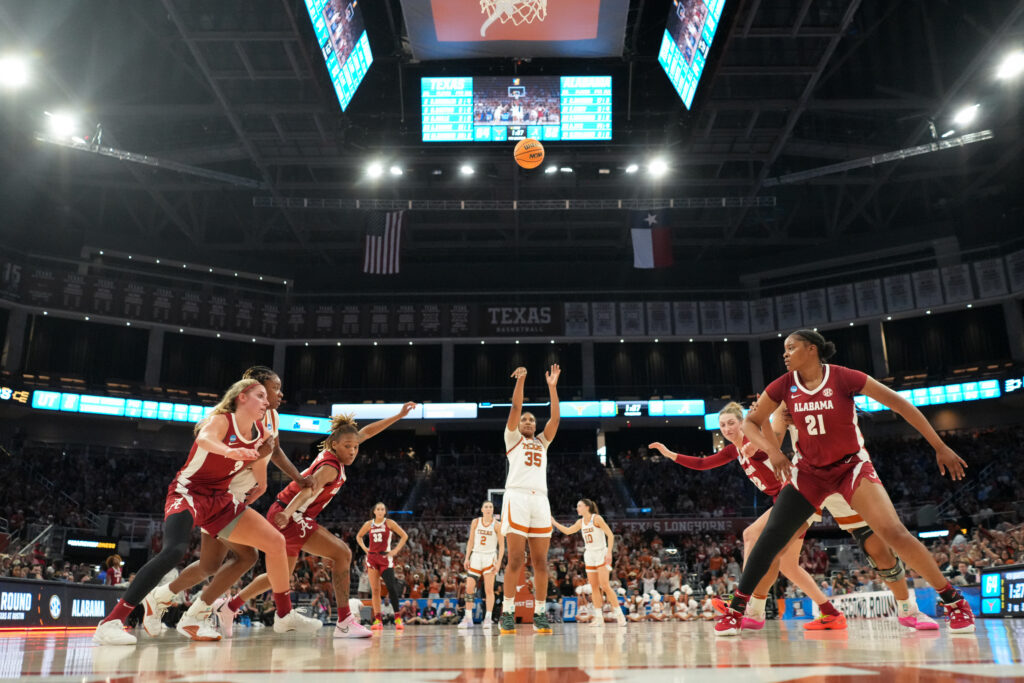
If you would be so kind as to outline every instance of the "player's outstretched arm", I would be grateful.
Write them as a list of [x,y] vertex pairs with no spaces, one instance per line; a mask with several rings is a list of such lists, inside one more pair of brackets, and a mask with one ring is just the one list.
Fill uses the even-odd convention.
[[360,429],[358,433],[359,442],[361,443],[378,434],[408,415],[413,410],[418,406],[416,402],[411,401],[405,403],[397,414],[389,417],[369,424]]
[[952,480],[961,480],[965,477],[966,462],[945,444],[920,410],[893,390],[880,383],[872,377],[868,377],[861,393],[884,405],[903,418],[921,434],[935,450],[937,463],[941,474],[949,473]]
[[734,456],[724,449],[708,457],[695,457],[676,453],[668,449],[665,445],[660,442],[655,442],[648,445],[649,449],[656,450],[660,452],[663,456],[682,466],[696,470],[707,470],[716,468],[731,462]]
[[551,519],[552,525],[562,533],[567,535],[570,534],[575,533],[582,528],[582,518],[578,519],[572,526],[565,526],[559,523],[552,517]]
[[558,429],[560,418],[560,413],[559,400],[557,390],[557,383],[561,372],[559,364],[553,364],[547,372],[545,376],[546,382],[549,388],[550,404],[550,417],[543,431],[544,438],[549,444],[553,441]]
[[510,376],[516,380],[512,398],[512,405],[506,427],[508,431],[517,431],[519,427],[524,397],[524,388],[527,371],[525,367],[517,367]]

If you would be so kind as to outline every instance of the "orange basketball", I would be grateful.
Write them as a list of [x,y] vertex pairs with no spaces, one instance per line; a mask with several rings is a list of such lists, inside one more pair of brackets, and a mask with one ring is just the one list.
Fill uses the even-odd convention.
[[514,156],[518,165],[526,169],[532,169],[537,167],[544,161],[545,155],[545,151],[543,145],[538,140],[527,138],[518,142],[515,147]]

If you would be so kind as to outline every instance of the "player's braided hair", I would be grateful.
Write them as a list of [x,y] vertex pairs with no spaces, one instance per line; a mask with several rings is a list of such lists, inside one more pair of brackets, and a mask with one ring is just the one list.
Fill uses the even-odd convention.
[[260,365],[249,367],[243,374],[243,379],[254,379],[262,384],[277,376],[277,374],[271,367]]
[[835,355],[837,350],[834,342],[826,341],[823,335],[814,330],[806,329],[802,329],[794,332],[790,335],[799,338],[809,344],[813,345],[817,348],[819,359],[824,362],[829,360]]

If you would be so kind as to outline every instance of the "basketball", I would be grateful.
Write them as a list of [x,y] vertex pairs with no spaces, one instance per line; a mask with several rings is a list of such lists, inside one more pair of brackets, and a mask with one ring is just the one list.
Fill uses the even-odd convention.
[[543,146],[538,140],[528,138],[522,140],[517,143],[514,151],[514,156],[517,163],[520,167],[527,169],[532,169],[537,167],[544,161],[545,155],[545,151]]

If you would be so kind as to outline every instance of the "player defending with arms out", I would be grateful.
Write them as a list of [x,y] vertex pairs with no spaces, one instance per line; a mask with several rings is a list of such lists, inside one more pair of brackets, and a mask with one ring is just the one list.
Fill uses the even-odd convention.
[[284,539],[261,515],[243,505],[230,494],[229,486],[234,474],[248,462],[256,460],[265,435],[262,422],[269,404],[266,389],[257,380],[247,379],[234,383],[207,417],[195,425],[196,437],[186,462],[169,485],[165,503],[164,542],[162,550],[142,567],[120,601],[100,624],[92,637],[96,643],[110,645],[135,645],[136,638],[124,630],[124,621],[134,608],[186,554],[193,525],[198,525],[212,535],[237,543],[264,550],[273,590],[276,609],[274,628],[276,632],[295,630],[312,633],[323,625],[317,620],[308,618],[293,610],[288,589],[289,584]]
[[508,546],[508,558],[505,574],[500,630],[502,635],[515,634],[515,599],[516,585],[525,564],[526,545],[529,541],[535,596],[534,633],[552,634],[545,610],[548,581],[547,559],[552,531],[550,507],[547,495],[547,479],[548,449],[557,432],[560,417],[557,387],[561,367],[555,363],[545,375],[550,397],[550,417],[542,433],[538,435],[536,417],[531,413],[522,411],[527,370],[520,366],[510,375],[516,380],[511,409],[504,434],[508,466],[501,519],[502,531]]
[[605,597],[612,609],[620,626],[626,626],[626,619],[618,604],[618,597],[610,584],[611,560],[615,537],[610,528],[598,512],[598,506],[592,499],[581,499],[577,504],[576,509],[580,517],[573,525],[568,527],[560,524],[554,518],[550,519],[554,527],[564,534],[580,532],[585,543],[584,556],[584,563],[591,590],[595,616],[594,625],[599,628],[604,626],[603,609]]
[[[861,393],[881,403],[909,422],[934,447],[940,474],[948,472],[955,481],[963,478],[966,463],[944,443],[921,412],[903,397],[862,372],[824,363],[834,355],[836,346],[812,330],[800,330],[786,337],[783,356],[788,372],[771,383],[743,423],[743,432],[755,446],[769,454],[770,462],[782,480],[790,480],[779,495],[763,531],[749,555],[728,612],[717,620],[715,635],[730,636],[739,633],[746,604],[759,580],[768,572],[773,560],[821,504],[833,493],[839,493],[879,537],[937,590],[953,633],[974,633],[974,616],[966,600],[945,578],[928,549],[904,528],[870,460],[857,423],[854,396]],[[799,454],[792,465],[774,440],[765,437],[760,430],[770,415],[783,401],[797,429]]]
[[[267,514],[268,518],[285,536],[289,565],[293,571],[301,551],[333,560],[332,581],[338,612],[334,638],[363,638],[371,635],[352,614],[349,605],[351,551],[347,544],[316,522],[318,516],[347,481],[346,469],[357,457],[361,443],[383,431],[403,418],[417,406],[415,402],[406,402],[398,413],[360,428],[351,416],[339,415],[331,419],[331,432],[322,444],[322,450],[301,476],[313,480],[312,488],[302,488],[294,481],[279,493]],[[233,599],[225,603],[217,612],[222,625],[232,623],[237,612],[247,600],[269,589],[269,578],[264,574],[256,578]]]
[[463,619],[457,626],[461,629],[473,627],[473,614],[477,589],[477,580],[483,577],[486,609],[482,626],[487,629],[491,626],[490,618],[495,602],[494,581],[504,555],[504,539],[499,526],[495,523],[493,503],[488,500],[481,505],[481,517],[474,519],[471,525],[464,566],[467,573],[465,588],[465,611]]
[[[387,588],[390,602],[395,614],[395,630],[404,630],[404,623],[399,615],[401,592],[400,583],[394,572],[394,558],[401,550],[408,540],[408,535],[395,521],[386,518],[387,508],[383,502],[377,502],[372,511],[373,519],[364,523],[356,535],[356,541],[366,554],[366,564],[369,576],[374,620],[371,629],[379,631],[383,629],[381,601],[381,584],[382,578]],[[400,536],[396,548],[391,548],[392,535]],[[364,542],[363,537],[369,534],[369,546]]]
[[[256,564],[259,555],[255,548],[219,539],[204,531],[201,535],[200,555],[199,560],[189,565],[172,582],[157,587],[147,595],[144,601],[143,629],[153,638],[160,634],[163,614],[173,603],[175,595],[198,585],[209,577],[213,577],[176,625],[176,631],[193,640],[203,641],[220,640],[221,634],[209,624],[208,618],[215,609],[223,606],[222,595]],[[266,439],[258,450],[260,458],[235,472],[228,489],[236,500],[247,507],[265,493],[267,483],[267,456],[284,474],[304,487],[311,485],[310,481],[302,476],[281,448],[279,442],[279,420],[278,409],[284,397],[281,379],[271,368],[264,366],[252,366],[244,372],[243,379],[253,379],[261,383],[267,391],[269,405],[262,422]],[[221,619],[221,630],[230,638],[233,623]]]

